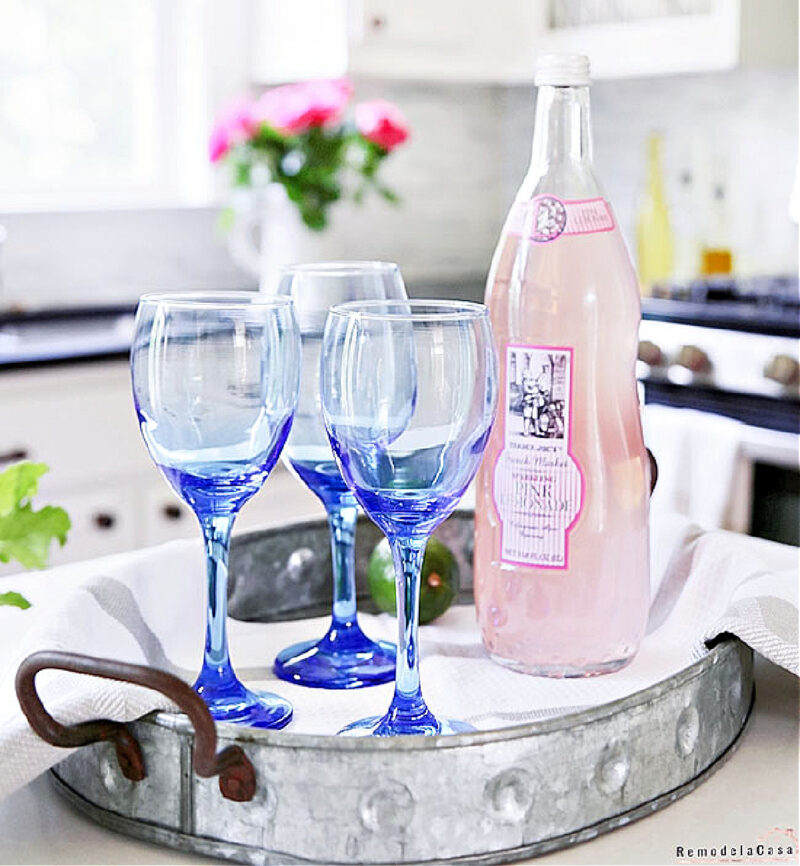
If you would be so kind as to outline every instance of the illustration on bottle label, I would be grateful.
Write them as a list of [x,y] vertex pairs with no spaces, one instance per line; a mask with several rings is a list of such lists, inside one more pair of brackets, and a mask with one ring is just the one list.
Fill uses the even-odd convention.
[[511,344],[506,347],[505,367],[506,371],[504,402],[498,411],[505,412],[504,446],[495,464],[493,480],[493,495],[501,527],[501,561],[508,563],[563,569],[568,568],[568,535],[580,512],[584,497],[584,481],[582,473],[571,452],[571,437],[573,352],[572,348]]
[[566,201],[552,195],[539,195],[528,201],[517,202],[512,211],[509,229],[511,234],[519,236],[526,236],[535,243],[548,243],[563,235],[575,235],[611,231],[615,226],[614,219],[609,205],[604,198]]

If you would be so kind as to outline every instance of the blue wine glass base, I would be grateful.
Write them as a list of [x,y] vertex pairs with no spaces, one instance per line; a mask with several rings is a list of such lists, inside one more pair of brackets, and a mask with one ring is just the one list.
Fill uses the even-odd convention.
[[349,724],[338,732],[339,736],[354,737],[363,737],[370,736],[385,737],[403,735],[413,735],[440,736],[472,732],[477,729],[467,723],[455,720],[436,719],[431,713],[428,719],[413,723],[403,722],[391,718],[391,713],[385,715],[369,717]]
[[352,689],[371,686],[392,681],[395,675],[396,649],[393,644],[383,641],[372,641],[356,626],[339,635],[333,627],[321,640],[310,640],[287,647],[278,654],[274,663],[274,670],[277,676],[286,681],[309,687],[336,689]]
[[285,727],[291,721],[293,710],[291,704],[279,696],[269,692],[254,691],[247,688],[238,681],[238,679],[224,686],[212,688],[197,681],[194,687],[207,704],[210,714],[216,721],[234,723],[252,727],[278,729]]
[[419,690],[415,694],[407,695],[396,691],[389,710],[385,715],[370,717],[351,723],[338,732],[342,736],[374,736],[383,737],[403,735],[418,735],[431,736],[470,732],[475,730],[472,726],[464,722],[452,720],[440,720],[429,710]]

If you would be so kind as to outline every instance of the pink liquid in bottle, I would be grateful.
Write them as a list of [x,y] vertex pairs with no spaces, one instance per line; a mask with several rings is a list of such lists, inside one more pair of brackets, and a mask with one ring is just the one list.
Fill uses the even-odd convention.
[[552,676],[585,676],[613,671],[627,664],[636,652],[644,632],[649,600],[648,524],[649,470],[642,434],[634,371],[640,314],[638,285],[623,239],[592,172],[589,124],[588,60],[572,56],[550,56],[536,71],[539,88],[532,165],[506,221],[489,275],[486,294],[499,354],[501,376],[498,415],[476,485],[475,599],[484,643],[495,661],[528,673]]

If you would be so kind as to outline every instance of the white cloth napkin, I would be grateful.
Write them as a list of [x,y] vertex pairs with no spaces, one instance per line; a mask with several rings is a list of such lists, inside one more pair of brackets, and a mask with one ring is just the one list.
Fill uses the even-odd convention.
[[690,409],[648,404],[642,410],[645,441],[657,460],[659,469],[658,483],[652,497],[652,506],[655,511],[681,513],[704,528],[713,529],[726,527],[736,473],[740,466],[741,444],[746,425],[734,419]]
[[[797,549],[721,531],[705,533],[679,515],[655,518],[652,525],[652,603],[648,632],[638,656],[626,669],[610,675],[583,680],[553,680],[530,677],[496,666],[484,653],[472,606],[452,608],[435,623],[421,628],[421,674],[424,692],[433,712],[489,729],[553,716],[620,698],[672,675],[706,652],[705,641],[723,632],[733,632],[774,662],[798,674]],[[34,650],[58,649],[153,665],[192,679],[201,659],[204,634],[204,572],[199,541],[174,542],[155,548],[0,580],[0,589],[13,588],[24,593],[34,605],[27,611],[0,607],[0,735],[0,799],[64,758],[67,751],[48,746],[31,732],[15,700],[14,675],[21,660]],[[275,653],[291,642],[322,635],[328,620],[324,618],[269,624],[229,622],[231,653],[238,675],[248,683],[274,690],[292,701],[295,711],[290,732],[332,734],[349,721],[386,710],[393,685],[343,692],[302,688],[275,679],[270,668]],[[160,695],[137,687],[60,672],[43,672],[36,680],[45,705],[61,721],[69,723],[99,717],[129,721],[157,708],[171,708]],[[362,626],[372,637],[394,639],[395,621],[390,616],[361,616]]]

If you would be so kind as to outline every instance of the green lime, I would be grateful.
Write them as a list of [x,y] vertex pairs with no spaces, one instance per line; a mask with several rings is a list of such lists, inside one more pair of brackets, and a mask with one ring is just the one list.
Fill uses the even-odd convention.
[[[453,601],[458,590],[459,582],[459,571],[457,561],[449,548],[436,538],[430,538],[425,551],[421,574],[420,605],[420,623],[425,624],[433,621],[447,610]],[[396,597],[394,565],[388,540],[384,538],[375,548],[371,556],[368,567],[368,585],[373,599],[380,610],[389,613],[396,614]]]

